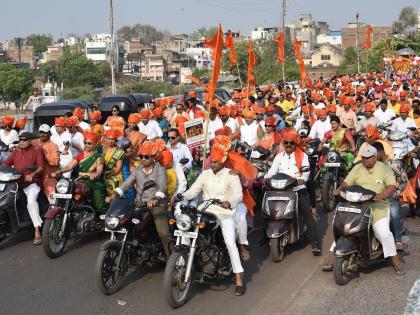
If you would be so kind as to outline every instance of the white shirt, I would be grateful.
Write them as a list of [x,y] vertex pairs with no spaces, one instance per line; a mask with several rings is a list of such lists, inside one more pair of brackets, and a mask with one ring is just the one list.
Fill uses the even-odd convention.
[[79,126],[82,130],[86,130],[91,128],[89,124],[83,121],[81,121],[79,122]]
[[[273,161],[272,165],[267,173],[263,178],[270,178],[278,173],[283,173],[288,175],[291,177],[298,179],[302,179],[306,182],[309,178],[310,172],[306,172],[301,174],[296,164],[294,151],[290,156],[284,151],[276,156]],[[308,157],[306,153],[304,153],[302,163],[302,167],[309,167],[309,161]]]
[[331,130],[331,125],[329,117],[327,117],[327,118],[325,121],[317,120],[313,125],[309,134],[309,137],[313,139],[317,139],[321,140],[324,138],[324,134],[329,131]]
[[[191,153],[187,145],[183,143],[178,142],[176,146],[177,147],[172,147],[170,143],[167,144],[167,148],[172,152],[174,165],[178,164],[182,167],[187,168],[185,169],[190,170],[192,167],[192,162],[193,158]],[[180,164],[180,160],[184,158],[188,158],[189,160],[188,164],[182,165]]]
[[[208,135],[208,141],[209,141],[214,138],[215,138],[215,131],[219,129],[223,128],[223,124],[220,118],[218,117],[217,117],[213,120],[209,120],[208,127],[208,131],[207,129]],[[207,123],[204,123],[204,127],[205,125]]]
[[366,129],[369,124],[375,127],[377,127],[380,123],[378,119],[375,117],[373,116],[368,119],[365,117],[362,118],[358,123],[356,127],[356,131],[358,132],[363,131]]
[[176,175],[176,182],[177,182],[176,186],[176,190],[174,193],[175,197],[178,194],[180,194],[186,191],[187,187],[187,181],[183,170],[181,166],[177,162],[173,167],[175,171]]
[[265,120],[264,119],[260,121],[259,124],[261,127],[264,133],[266,131],[265,124]]
[[415,122],[412,118],[408,117],[404,120],[400,117],[397,117],[393,122],[390,128],[393,131],[399,131],[405,133],[412,127],[417,128]]
[[163,136],[163,132],[159,125],[157,121],[153,120],[149,120],[145,126],[142,121],[138,124],[139,132],[142,133],[147,136],[147,139],[150,140],[157,138],[161,138]]
[[[74,135],[70,134],[71,138],[70,143],[71,144],[70,149],[71,152],[73,157],[76,157],[78,153],[79,153],[84,150],[84,137],[82,133],[78,132],[77,131]],[[80,150],[73,146],[76,145],[81,148]]]
[[388,108],[384,111],[380,108],[376,109],[373,115],[377,118],[381,125],[382,124],[389,122],[391,119],[391,118],[395,117],[395,113],[392,109]]
[[19,139],[17,131],[13,129],[11,129],[8,135],[5,135],[5,131],[4,129],[0,129],[0,140],[8,146],[14,142],[14,141],[18,141]]
[[231,117],[230,116],[225,124],[225,126],[228,126],[231,130],[233,134],[239,127],[239,126],[236,120]]
[[324,109],[326,108],[324,103],[320,102],[318,104],[314,104],[315,111],[316,110],[320,109]]
[[240,127],[241,141],[241,142],[245,142],[249,145],[252,146],[256,144],[258,137],[258,130],[259,124],[254,120],[249,126],[246,122]]
[[[64,143],[65,142],[70,142],[71,140],[71,136],[69,132],[67,131],[65,131],[59,135],[56,131],[54,133],[53,131],[50,140],[57,145],[60,152],[64,151],[65,148]],[[55,128],[54,129],[55,131]]]
[[43,97],[39,95],[36,96],[32,95],[31,95],[28,100],[24,107],[24,109],[32,109],[34,113],[36,109],[37,108],[41,105],[41,101]]

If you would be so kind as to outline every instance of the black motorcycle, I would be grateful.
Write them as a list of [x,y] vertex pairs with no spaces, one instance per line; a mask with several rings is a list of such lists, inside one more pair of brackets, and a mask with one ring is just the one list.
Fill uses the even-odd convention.
[[339,151],[332,150],[327,153],[325,162],[323,165],[323,171],[325,171],[324,175],[322,179],[322,193],[321,197],[324,208],[327,212],[333,212],[338,202],[338,196],[334,195],[335,190],[339,187],[346,176],[348,172],[346,169],[346,159],[341,155]]
[[184,305],[189,299],[191,292],[192,282],[195,281],[202,283],[209,281],[214,281],[218,282],[232,275],[232,268],[229,256],[219,224],[219,221],[215,215],[204,211],[211,205],[220,205],[222,201],[215,199],[210,199],[202,203],[198,208],[194,206],[177,204],[178,209],[175,212],[177,231],[176,229],[174,234],[177,238],[173,251],[166,265],[164,280],[164,287],[166,300],[169,305],[174,308],[178,308]]
[[[110,295],[116,293],[122,286],[125,275],[129,267],[134,266],[142,266],[146,265],[151,267],[157,264],[163,264],[165,261],[165,254],[164,249],[154,223],[154,220],[151,213],[147,207],[146,203],[142,203],[138,208],[133,200],[121,198],[117,198],[112,201],[109,209],[104,217],[105,221],[105,231],[111,232],[111,238],[102,245],[96,264],[96,282],[99,290],[105,294]],[[143,192],[157,184],[151,180],[144,183]]]
[[[26,195],[18,186],[18,182],[23,177],[22,172],[10,167],[1,167],[0,170],[0,241],[1,241],[12,235],[24,230],[29,230],[33,228],[33,225],[27,209],[27,200]],[[40,215],[42,217],[48,205],[48,201],[41,190],[38,196],[38,200]],[[31,170],[37,167],[34,166],[27,166]]]
[[[273,262],[280,262],[284,257],[284,250],[286,245],[297,243],[305,231],[302,215],[299,213],[298,204],[299,203],[298,194],[294,189],[297,185],[297,180],[287,174],[279,173],[269,179],[266,183],[264,190],[265,191],[262,206],[263,215],[267,228],[266,235],[270,241],[271,255]],[[302,172],[310,172],[309,167],[302,167]]]
[[71,232],[80,238],[85,236],[87,232],[102,231],[104,226],[103,221],[99,219],[96,210],[90,204],[90,190],[83,184],[83,180],[87,178],[86,174],[80,173],[78,177],[74,179],[68,179],[64,177],[58,179],[53,196],[55,203],[50,207],[45,215],[45,220],[42,233],[42,243],[45,254],[52,259],[62,255]]
[[371,216],[372,210],[368,202],[374,199],[376,193],[357,185],[352,185],[342,189],[340,195],[345,201],[338,204],[334,214],[333,225],[333,231],[336,244],[334,249],[334,253],[336,260],[333,271],[335,282],[339,285],[344,285],[348,283],[359,269],[359,267],[366,267],[384,260],[382,246],[375,237],[372,227],[372,220]]

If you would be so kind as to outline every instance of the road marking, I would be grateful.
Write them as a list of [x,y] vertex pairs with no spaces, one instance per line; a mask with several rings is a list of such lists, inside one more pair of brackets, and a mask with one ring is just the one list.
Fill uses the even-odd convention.
[[407,315],[411,315],[420,314],[420,276],[415,282],[409,293],[407,300],[408,301],[405,310],[404,314]]

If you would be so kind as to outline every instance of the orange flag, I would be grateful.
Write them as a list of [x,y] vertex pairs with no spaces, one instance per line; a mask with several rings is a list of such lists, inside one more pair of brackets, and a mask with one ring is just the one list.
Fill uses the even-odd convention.
[[252,40],[251,39],[248,43],[248,85],[255,85],[256,83],[256,81],[253,72],[254,67],[256,63],[256,57],[253,48]]
[[307,79],[305,67],[303,59],[301,52],[301,45],[302,45],[301,41],[299,41],[295,40],[294,47],[295,51],[295,55],[296,55],[300,73],[301,79],[302,81],[306,81]]
[[365,50],[366,49],[370,49],[371,47],[371,35],[373,31],[372,27],[370,26],[372,25],[368,25],[368,27],[366,33],[366,37],[364,45]]
[[199,79],[191,75],[187,75],[186,77],[191,80],[191,82],[200,87],[202,86],[202,85]]
[[283,64],[284,64],[284,42],[285,36],[284,32],[282,32],[278,35],[280,36],[275,37],[275,40],[278,44],[278,58],[280,63]]
[[229,55],[230,61],[232,65],[236,65],[237,63],[237,59],[236,52],[234,44],[232,32],[230,31],[229,31],[225,40],[225,45],[229,50]]
[[203,42],[205,46],[212,49],[213,64],[213,68],[212,73],[208,87],[207,100],[210,101],[213,99],[217,86],[217,82],[221,67],[222,55],[224,45],[224,41],[223,32],[220,24],[219,23],[217,32],[212,39],[207,39]]

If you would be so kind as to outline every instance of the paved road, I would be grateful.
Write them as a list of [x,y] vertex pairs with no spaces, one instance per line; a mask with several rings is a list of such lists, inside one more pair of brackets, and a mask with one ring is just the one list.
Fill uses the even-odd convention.
[[[24,233],[0,245],[0,283],[1,287],[0,304],[2,314],[185,314],[382,314],[403,314],[408,294],[420,270],[420,218],[408,220],[411,232],[409,249],[405,257],[407,273],[403,277],[396,276],[391,267],[387,264],[363,271],[360,276],[345,287],[338,287],[333,281],[331,273],[322,273],[319,268],[323,258],[311,256],[309,245],[294,246],[282,262],[278,264],[271,262],[267,247],[252,246],[252,260],[245,265],[248,287],[247,294],[242,297],[234,297],[234,285],[227,288],[211,288],[204,286],[198,286],[191,301],[180,310],[172,310],[167,306],[162,293],[163,277],[163,268],[148,272],[139,269],[131,271],[122,290],[113,296],[105,296],[96,289],[94,270],[96,257],[104,236],[93,235],[78,242],[70,242],[65,255],[53,261],[46,257],[41,248],[31,246],[31,233]],[[321,220],[324,237],[324,255],[331,244],[331,230],[324,213]],[[256,230],[250,237],[252,244],[257,244],[262,232]]]

